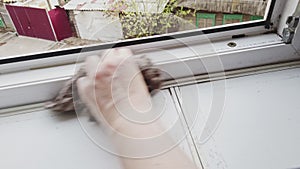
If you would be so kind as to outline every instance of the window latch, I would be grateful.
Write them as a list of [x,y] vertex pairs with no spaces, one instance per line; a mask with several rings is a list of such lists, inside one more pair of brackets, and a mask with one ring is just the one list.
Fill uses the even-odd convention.
[[298,16],[289,16],[286,23],[289,26],[286,28],[284,28],[283,33],[283,38],[282,38],[284,43],[288,44],[292,43],[297,27],[299,24],[299,19],[300,17]]

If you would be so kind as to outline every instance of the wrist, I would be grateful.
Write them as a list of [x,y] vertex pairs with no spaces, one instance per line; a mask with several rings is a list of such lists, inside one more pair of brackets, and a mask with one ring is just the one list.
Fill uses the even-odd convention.
[[163,130],[163,128],[159,120],[155,121],[156,122],[142,124],[140,123],[136,123],[128,120],[122,117],[121,117],[117,119],[111,125],[113,132],[112,130],[111,136],[113,137],[117,137],[121,135],[128,137],[135,138],[145,138],[154,137],[159,135],[162,134]]

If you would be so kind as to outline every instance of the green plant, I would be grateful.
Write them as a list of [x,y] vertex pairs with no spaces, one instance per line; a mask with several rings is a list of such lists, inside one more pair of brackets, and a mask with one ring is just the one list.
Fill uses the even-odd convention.
[[196,15],[189,9],[185,9],[182,7],[178,7],[177,8],[178,4],[177,0],[157,0],[153,2],[155,2],[151,7],[146,1],[142,1],[136,2],[136,0],[120,0],[116,1],[112,0],[109,3],[109,10],[105,13],[108,17],[113,15],[114,17],[117,12],[119,14],[122,25],[124,37],[127,39],[130,38],[137,38],[155,35],[178,31],[179,27],[179,22],[178,17],[183,17],[189,15]]

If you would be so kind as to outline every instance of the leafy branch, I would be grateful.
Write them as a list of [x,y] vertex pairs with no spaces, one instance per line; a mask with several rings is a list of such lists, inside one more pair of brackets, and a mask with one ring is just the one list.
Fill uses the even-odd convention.
[[137,38],[155,35],[167,33],[172,32],[177,32],[179,25],[178,17],[183,17],[189,15],[195,15],[190,9],[178,8],[178,4],[177,0],[170,0],[166,5],[166,0],[158,0],[154,1],[154,6],[149,6],[148,2],[144,2],[147,0],[143,0],[138,3],[136,0],[111,0],[107,3],[109,3],[109,9],[106,13],[107,17],[113,16],[117,13],[119,14],[121,21],[124,35],[125,39],[132,38]]

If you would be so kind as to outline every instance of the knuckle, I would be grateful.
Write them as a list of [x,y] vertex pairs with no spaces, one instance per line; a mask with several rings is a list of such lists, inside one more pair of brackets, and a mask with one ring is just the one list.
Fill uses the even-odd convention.
[[99,61],[99,57],[95,55],[91,55],[93,56],[88,56],[86,59],[86,63],[94,63]]

